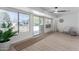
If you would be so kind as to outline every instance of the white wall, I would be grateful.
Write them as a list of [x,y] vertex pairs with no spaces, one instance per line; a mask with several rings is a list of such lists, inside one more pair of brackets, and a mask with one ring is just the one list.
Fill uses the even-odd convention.
[[[55,19],[56,21],[57,19],[57,27],[59,31],[59,32],[63,32],[65,30],[66,32],[68,28],[73,27],[78,28],[78,13],[74,13],[66,15],[65,15],[59,18]],[[61,18],[65,21],[63,23],[59,23],[59,19]]]

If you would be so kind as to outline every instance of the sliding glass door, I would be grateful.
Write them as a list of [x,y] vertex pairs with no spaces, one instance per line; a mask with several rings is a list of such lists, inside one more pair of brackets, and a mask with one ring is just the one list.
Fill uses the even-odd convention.
[[40,28],[40,34],[43,34],[44,32],[44,18],[42,17],[40,17],[40,24],[39,22]]
[[19,13],[19,32],[21,33],[23,33],[26,32],[24,33],[29,32],[29,15],[21,13]]
[[40,29],[39,22],[40,24],[39,17],[38,16],[33,16],[33,35],[37,35],[40,34]]
[[35,16],[33,16],[33,35],[38,35],[44,33],[44,24],[43,17]]

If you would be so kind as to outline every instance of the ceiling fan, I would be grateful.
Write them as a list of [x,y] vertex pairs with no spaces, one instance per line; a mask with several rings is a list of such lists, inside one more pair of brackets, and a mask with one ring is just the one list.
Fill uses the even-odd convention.
[[57,13],[64,12],[68,12],[70,10],[65,10],[63,9],[61,10],[57,7],[53,7],[55,8],[50,10],[52,11],[49,13]]

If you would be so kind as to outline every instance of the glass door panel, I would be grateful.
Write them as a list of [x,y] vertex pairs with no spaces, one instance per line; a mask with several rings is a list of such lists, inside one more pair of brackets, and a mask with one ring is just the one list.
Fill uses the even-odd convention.
[[40,24],[39,20],[39,17],[37,16],[33,16],[33,35],[37,35],[40,34],[40,29],[39,22]]
[[29,32],[29,15],[25,14],[19,13],[19,32],[24,33],[25,32]]
[[40,25],[39,23],[40,27],[40,32],[41,34],[44,33],[44,21],[43,17],[40,17]]

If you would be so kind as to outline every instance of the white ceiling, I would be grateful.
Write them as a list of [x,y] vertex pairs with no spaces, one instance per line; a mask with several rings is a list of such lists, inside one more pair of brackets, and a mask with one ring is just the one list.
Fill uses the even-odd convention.
[[[59,17],[64,15],[71,14],[71,13],[78,13],[79,12],[79,7],[58,7],[58,10],[68,10],[68,12],[60,12],[60,13],[49,13],[52,12],[52,10],[54,10],[54,7],[28,7],[27,9],[26,7],[16,7],[16,9],[21,9],[22,10],[31,12],[31,9],[33,9],[41,12],[55,17]],[[31,8],[31,9],[28,9],[28,8]],[[51,10],[52,9],[52,10]]]
[[79,7],[58,7],[58,10],[68,10],[68,12],[64,12],[56,13],[51,13],[53,9],[54,11],[54,7],[39,7],[45,11],[49,12],[51,15],[58,17],[69,14],[74,13],[78,13],[79,11]]

